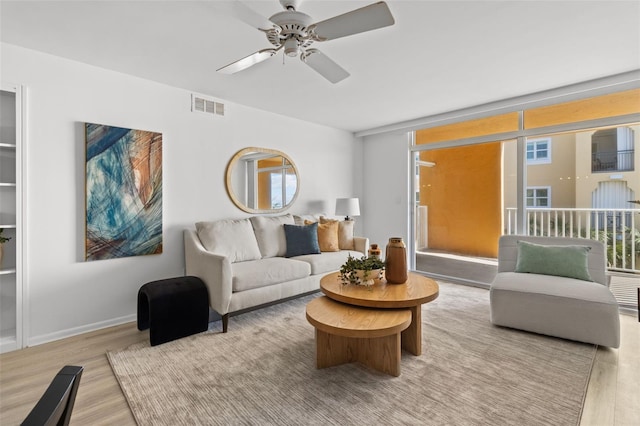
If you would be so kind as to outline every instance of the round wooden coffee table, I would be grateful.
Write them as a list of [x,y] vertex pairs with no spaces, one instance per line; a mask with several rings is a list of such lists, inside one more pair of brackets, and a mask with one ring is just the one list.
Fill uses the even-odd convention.
[[409,326],[412,316],[409,309],[380,309],[368,308],[345,304],[332,300],[325,296],[314,299],[306,305],[306,319],[315,327],[316,353],[316,365],[319,369],[352,362],[359,362],[378,371],[395,376],[400,376],[401,344],[401,332]]
[[323,293],[331,299],[347,304],[365,307],[384,309],[409,308],[412,314],[411,324],[402,333],[401,338],[404,349],[415,355],[422,355],[422,336],[421,305],[437,299],[439,292],[438,283],[431,279],[415,273],[409,273],[407,281],[402,284],[388,284],[385,279],[377,280],[371,287],[348,284],[343,284],[338,272],[326,275],[321,279],[320,286]]

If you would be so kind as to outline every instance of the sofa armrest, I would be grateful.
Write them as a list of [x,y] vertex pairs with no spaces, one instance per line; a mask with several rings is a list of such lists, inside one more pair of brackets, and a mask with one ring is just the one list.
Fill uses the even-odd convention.
[[369,243],[369,239],[365,237],[362,237],[354,236],[354,246],[355,250],[360,252],[366,255],[368,252]]
[[232,278],[231,263],[227,257],[207,251],[202,244],[195,231],[187,229],[184,233],[185,263],[185,268],[186,275],[195,276],[201,279],[207,287],[209,296],[209,303],[212,309],[222,316],[228,312],[232,291]]

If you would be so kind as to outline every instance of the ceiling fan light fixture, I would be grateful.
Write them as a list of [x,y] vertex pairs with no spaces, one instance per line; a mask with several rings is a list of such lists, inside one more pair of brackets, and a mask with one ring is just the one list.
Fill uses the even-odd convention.
[[296,57],[298,54],[298,49],[299,45],[298,41],[295,37],[291,37],[284,42],[284,54],[290,57]]

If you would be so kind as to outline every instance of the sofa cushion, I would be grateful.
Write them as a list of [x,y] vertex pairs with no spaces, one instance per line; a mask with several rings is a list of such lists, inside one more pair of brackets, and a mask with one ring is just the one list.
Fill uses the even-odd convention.
[[360,252],[343,250],[338,252],[323,252],[320,256],[316,255],[303,255],[294,257],[293,259],[306,262],[311,266],[311,275],[323,274],[336,271],[340,269],[341,265],[345,263],[349,255],[356,258],[360,258],[363,254]]
[[226,256],[232,263],[260,259],[261,255],[255,235],[251,224],[248,219],[242,219],[238,220],[222,220],[211,222],[196,222],[197,235],[207,251]]
[[515,272],[551,275],[572,278],[587,281],[593,281],[588,270],[588,254],[590,250],[590,246],[564,245],[560,246],[546,245],[541,245],[525,241],[518,241],[517,246],[518,253]]
[[259,248],[263,258],[279,256],[281,257],[285,256],[287,247],[285,234],[283,224],[294,224],[294,220],[293,215],[289,214],[284,215],[271,217],[261,216],[255,216],[250,218],[255,234]]
[[296,225],[284,224],[284,226],[287,248],[285,256],[290,257],[308,254],[319,254],[320,250],[318,242],[317,228],[318,224],[314,222],[313,224],[300,226]]
[[270,285],[294,280],[310,276],[311,268],[308,263],[280,257],[272,257],[263,259],[232,264],[231,266],[233,278],[232,279],[232,291],[237,292]]
[[499,272],[490,287],[491,322],[496,325],[505,326],[563,338],[612,347],[618,347],[620,342],[618,303],[609,289],[605,286],[598,283],[563,277],[537,274],[510,272]]
[[562,298],[580,300],[587,300],[595,302],[603,302],[617,304],[616,299],[608,288],[597,283],[589,282],[582,280],[564,277],[538,274],[511,272],[503,272],[497,274],[491,285],[491,289],[495,291],[507,291],[541,295],[552,298]]

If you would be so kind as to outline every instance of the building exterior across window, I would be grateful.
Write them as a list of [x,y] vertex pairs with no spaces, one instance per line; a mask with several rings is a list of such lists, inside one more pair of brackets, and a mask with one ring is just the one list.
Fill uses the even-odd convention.
[[551,207],[550,199],[551,189],[550,187],[528,187],[526,193],[526,203],[527,207]]
[[528,139],[526,147],[526,152],[527,164],[546,164],[551,163],[551,138],[541,138],[537,139]]

